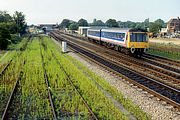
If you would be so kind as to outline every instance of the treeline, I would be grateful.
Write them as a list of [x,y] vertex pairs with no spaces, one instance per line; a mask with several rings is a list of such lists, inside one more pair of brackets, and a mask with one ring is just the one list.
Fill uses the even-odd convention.
[[16,43],[20,38],[18,37],[25,33],[25,30],[27,25],[25,21],[25,15],[21,12],[16,11],[12,16],[6,11],[0,11],[0,49],[4,49],[3,50],[7,49],[8,44],[12,43]]
[[146,19],[142,22],[136,22],[128,21],[124,22],[120,21],[116,21],[115,19],[108,19],[105,23],[101,20],[94,19],[92,23],[88,23],[87,20],[83,19],[81,19],[77,22],[67,19],[64,19],[59,26],[61,27],[59,28],[69,28],[71,30],[77,30],[79,26],[104,26],[109,27],[126,28],[139,28],[147,30],[155,34],[156,34],[162,29],[160,28],[166,27],[166,23],[161,19],[158,19],[153,22],[150,22],[149,19]]

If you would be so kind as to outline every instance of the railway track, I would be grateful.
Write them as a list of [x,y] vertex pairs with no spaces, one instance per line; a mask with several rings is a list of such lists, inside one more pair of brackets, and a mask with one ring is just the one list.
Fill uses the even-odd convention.
[[[71,80],[68,74],[63,67],[56,57],[51,50],[51,53],[54,59],[55,59],[59,66],[63,71],[67,77],[67,79],[68,83],[72,86],[74,90],[82,100],[84,105],[85,105],[88,110],[90,115],[92,118],[93,119],[98,120],[94,113],[93,112],[90,108],[87,103],[82,96]],[[52,97],[52,94],[50,88],[52,86],[50,86],[47,74],[45,67],[44,57],[43,56],[42,51],[42,47],[40,47],[42,61],[42,65],[44,70],[44,76],[46,85],[48,89],[48,93],[49,99],[51,106],[53,115],[53,119],[57,119],[58,117],[57,118],[56,107],[55,109]],[[70,117],[68,114],[66,115],[69,117]],[[44,47],[43,44],[42,46]],[[63,117],[62,115],[61,117]]]
[[[1,77],[10,65],[15,57],[15,55],[5,66],[0,73],[0,77]],[[27,42],[18,50],[23,51],[25,50],[27,46],[29,41],[30,41],[31,37],[29,37]],[[20,52],[18,56],[21,56],[22,52]]]
[[83,103],[86,107],[87,108],[89,113],[92,118],[92,119],[97,120],[98,120],[97,116],[95,114],[89,106],[81,94],[72,81],[69,74],[68,74],[61,64],[56,57],[52,51],[51,52],[54,59],[55,59],[59,66],[63,71],[67,77],[67,80],[71,86],[72,86],[75,91],[80,97],[82,99]]
[[40,41],[39,39],[40,48],[40,52],[42,60],[42,65],[44,73],[44,78],[47,88],[48,92],[48,96],[51,107],[51,110],[53,115],[53,119],[56,120],[57,120],[57,118],[54,105],[52,98],[52,93],[51,95],[50,87],[49,83],[48,78],[45,67],[44,58],[42,52],[41,43],[40,45]]
[[[85,56],[109,70],[121,76],[135,85],[146,91],[164,101],[165,101],[175,107],[179,109],[178,110],[180,109],[179,102],[180,104],[180,97],[179,95],[180,91],[162,83],[154,80],[146,76],[144,76],[132,70],[115,63],[110,60],[103,58],[99,55],[98,55],[94,52],[88,50],[81,46],[69,41],[67,41],[69,46],[84,56]],[[52,35],[55,39],[60,41],[64,40],[66,40],[61,37],[60,37],[56,34]]]
[[10,65],[13,60],[12,58],[5,66],[0,73],[0,75],[1,77]]
[[15,96],[17,92],[19,86],[19,82],[21,78],[22,74],[22,70],[19,74],[18,78],[16,79],[15,86],[14,86],[9,98],[4,111],[2,118],[2,120],[7,120],[8,119],[10,114],[11,114],[12,109],[10,107],[14,106],[13,105],[13,101],[15,98]]
[[[25,66],[25,61],[23,61],[20,68],[18,77],[17,78],[15,81],[15,84],[11,92],[9,97],[5,108],[2,116],[2,120],[5,120],[9,119],[11,112],[12,110],[13,112],[13,103],[16,98],[17,93],[18,95],[18,90],[20,86],[19,83],[21,79],[23,72],[21,71],[23,66],[24,64]],[[16,56],[14,56],[3,69],[0,74],[0,77],[4,74],[15,58]],[[19,58],[22,54],[24,50],[26,50],[29,40],[30,42],[31,37],[29,37],[27,42],[18,50],[22,51],[17,55]]]
[[92,45],[88,43],[83,41],[79,41],[72,38],[71,37],[61,36],[59,34],[55,34],[59,37],[69,39],[73,42],[78,44],[86,48],[87,48],[93,52],[95,52],[105,58],[109,59],[118,64],[122,66],[127,67],[139,73],[140,74],[144,75],[163,83],[175,88],[179,90],[180,88],[180,80],[179,82],[180,75],[171,71],[165,69],[155,65],[150,64],[145,61],[131,57],[128,56],[123,54],[117,54],[116,51],[102,48],[102,47],[95,46],[97,45]]
[[[5,108],[2,116],[2,120],[12,119],[16,119],[18,118],[18,114],[13,114],[14,112],[18,112],[14,110],[17,109],[19,109],[20,104],[23,104],[18,102],[21,102],[18,97],[22,96],[21,95],[21,91],[22,93],[21,89],[22,89],[20,84],[21,78],[23,75],[23,71],[21,71],[23,66],[24,64],[25,66],[25,61],[24,61],[22,66],[21,67],[20,72],[17,79],[16,78],[15,84],[10,95]],[[44,72],[44,79],[47,86],[49,101],[52,109],[53,119],[57,119],[56,116],[54,109],[53,103],[49,87],[48,80],[45,68],[44,67],[44,63],[42,60],[42,64]],[[2,74],[6,72],[5,71],[8,67],[11,64],[9,63],[8,63],[5,68],[7,68],[2,71]],[[21,51],[24,51],[26,48],[28,44],[27,42],[27,44],[22,47],[24,48],[21,48]],[[21,53],[17,56],[21,56],[22,52]],[[42,55],[42,59],[43,61],[43,57]],[[29,40],[28,41],[29,43]]]
[[[144,54],[143,56],[143,60],[149,63],[160,67],[168,70],[179,74],[180,72],[180,61],[171,60],[171,59],[164,58],[160,56],[148,54]],[[89,42],[87,38],[86,37],[78,36],[71,34],[58,31],[56,31],[56,33],[63,34],[76,38],[80,40],[87,41]],[[101,46],[92,42],[91,43],[96,45],[97,46],[103,47],[105,46]],[[124,54],[120,53],[118,53],[122,56],[124,56]],[[113,51],[115,52],[114,49]],[[112,49],[111,47],[110,49]]]
[[[180,61],[177,61],[166,58],[156,55],[145,53],[147,54],[142,55],[147,58],[156,60],[167,64],[171,66],[180,67]],[[180,72],[180,69],[179,70]]]

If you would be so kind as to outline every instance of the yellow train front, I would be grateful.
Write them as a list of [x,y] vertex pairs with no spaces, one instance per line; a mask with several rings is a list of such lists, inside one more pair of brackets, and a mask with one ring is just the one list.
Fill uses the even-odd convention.
[[128,32],[127,35],[128,39],[127,37],[127,47],[125,48],[128,48],[131,54],[141,55],[149,49],[149,42],[148,33],[144,31],[134,31],[136,32],[132,31],[134,32]]
[[117,50],[123,52],[124,52],[127,54],[139,55],[141,56],[144,52],[148,50],[149,46],[148,35],[147,31],[146,31],[142,29],[132,29],[126,28],[128,29],[112,28],[90,28],[92,29],[88,29],[87,36],[90,39],[92,39],[97,42],[103,45],[113,47]]

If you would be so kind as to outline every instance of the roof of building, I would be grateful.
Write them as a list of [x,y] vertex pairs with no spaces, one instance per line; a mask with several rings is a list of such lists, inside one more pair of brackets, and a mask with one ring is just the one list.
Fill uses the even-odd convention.
[[180,24],[180,18],[179,17],[177,18],[173,18],[168,21],[168,23],[175,23],[179,22]]
[[92,27],[84,26],[80,26],[79,29],[87,29]]
[[40,27],[53,27],[57,26],[57,24],[39,24]]

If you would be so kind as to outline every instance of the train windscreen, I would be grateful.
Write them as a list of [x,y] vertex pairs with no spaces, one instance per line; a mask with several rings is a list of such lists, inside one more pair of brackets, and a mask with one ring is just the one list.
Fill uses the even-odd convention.
[[148,37],[146,33],[131,33],[130,36],[130,42],[148,42]]

